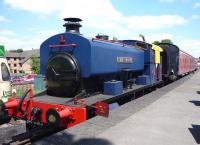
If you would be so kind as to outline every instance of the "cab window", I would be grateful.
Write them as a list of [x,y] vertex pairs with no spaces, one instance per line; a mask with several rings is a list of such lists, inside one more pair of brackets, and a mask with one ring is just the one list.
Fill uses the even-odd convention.
[[5,63],[2,63],[1,65],[2,79],[4,81],[10,81],[10,74],[8,69]]

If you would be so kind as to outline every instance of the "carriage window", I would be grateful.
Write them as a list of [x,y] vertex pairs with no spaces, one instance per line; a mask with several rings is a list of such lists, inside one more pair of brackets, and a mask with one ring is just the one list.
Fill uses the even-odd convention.
[[4,81],[10,81],[10,74],[8,69],[5,63],[2,63],[1,65],[2,79]]

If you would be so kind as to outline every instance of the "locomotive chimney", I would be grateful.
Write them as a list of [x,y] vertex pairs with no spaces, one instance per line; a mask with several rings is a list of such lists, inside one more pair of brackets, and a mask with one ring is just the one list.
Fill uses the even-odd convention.
[[66,32],[71,33],[80,34],[80,33],[79,29],[82,25],[81,26],[79,22],[83,21],[79,18],[64,18],[63,20],[67,22],[63,25],[66,29]]

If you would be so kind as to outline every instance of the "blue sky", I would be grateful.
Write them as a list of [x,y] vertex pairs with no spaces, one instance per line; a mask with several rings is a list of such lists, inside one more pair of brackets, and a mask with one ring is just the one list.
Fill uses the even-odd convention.
[[24,49],[39,48],[41,43],[50,36],[64,31],[63,24],[64,23],[62,19],[65,17],[79,17],[83,19],[81,33],[89,37],[93,37],[98,33],[103,33],[109,35],[111,39],[116,36],[119,39],[140,39],[139,34],[145,35],[147,42],[151,42],[155,40],[159,40],[167,38],[172,39],[172,41],[182,49],[198,58],[200,55],[200,1],[196,0],[117,0],[2,0],[0,3],[0,44],[4,44],[7,49],[13,49],[22,48]]

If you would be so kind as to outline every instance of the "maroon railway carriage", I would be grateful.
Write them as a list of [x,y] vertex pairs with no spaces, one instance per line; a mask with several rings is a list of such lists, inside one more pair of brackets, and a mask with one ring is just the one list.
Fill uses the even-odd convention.
[[179,50],[179,68],[178,75],[183,75],[189,72],[193,71],[197,69],[198,62],[197,59],[185,52],[181,50]]

